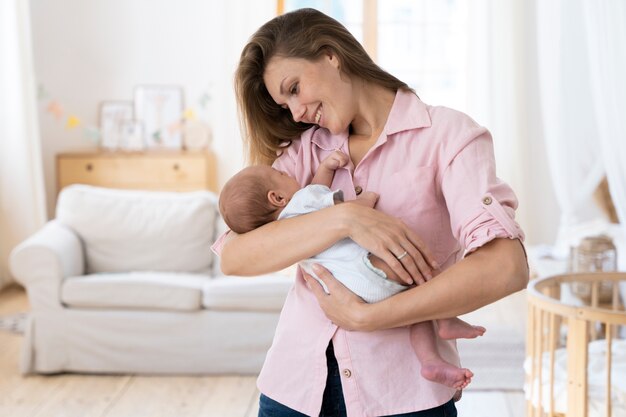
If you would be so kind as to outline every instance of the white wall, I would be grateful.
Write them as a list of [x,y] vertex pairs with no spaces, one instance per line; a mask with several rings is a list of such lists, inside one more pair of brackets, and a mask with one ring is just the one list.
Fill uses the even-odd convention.
[[[98,126],[98,104],[103,100],[132,100],[133,88],[139,84],[175,84],[184,87],[187,106],[195,109],[198,117],[209,123],[213,131],[213,148],[219,160],[218,172],[220,185],[243,166],[241,144],[232,79],[235,66],[242,48],[248,38],[258,27],[276,14],[275,0],[236,0],[222,1],[186,0],[31,0],[35,70],[38,81],[52,97],[62,104],[67,112],[75,114],[86,124]],[[40,103],[40,119],[48,208],[51,218],[56,195],[55,172],[55,155],[62,152],[96,149],[96,145],[84,136],[81,129],[66,130],[64,124],[46,113],[43,99]],[[212,98],[205,110],[198,103],[199,97],[208,90]]]

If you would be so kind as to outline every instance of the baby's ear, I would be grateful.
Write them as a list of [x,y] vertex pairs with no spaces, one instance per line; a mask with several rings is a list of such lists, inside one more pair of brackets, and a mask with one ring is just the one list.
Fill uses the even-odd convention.
[[288,199],[279,191],[274,190],[270,190],[267,194],[268,201],[273,205],[279,207],[284,207],[288,203]]

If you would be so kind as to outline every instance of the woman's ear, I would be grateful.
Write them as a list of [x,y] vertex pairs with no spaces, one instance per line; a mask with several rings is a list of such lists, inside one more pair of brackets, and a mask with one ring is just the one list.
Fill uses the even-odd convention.
[[332,51],[331,50],[327,50],[326,56],[327,56],[328,61],[331,65],[337,69],[340,69],[340,62],[337,55]]
[[277,207],[284,207],[288,203],[288,199],[282,193],[282,192],[274,190],[270,190],[267,194],[268,201],[273,205]]
[[340,64],[339,59],[336,53],[332,49],[328,47],[324,47],[323,49],[323,53],[320,58],[327,60],[328,63],[334,67],[338,69],[340,68]]

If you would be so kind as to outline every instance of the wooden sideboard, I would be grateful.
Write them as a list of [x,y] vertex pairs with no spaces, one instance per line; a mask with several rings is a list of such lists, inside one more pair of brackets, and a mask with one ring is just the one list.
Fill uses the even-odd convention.
[[215,155],[207,151],[157,151],[138,153],[106,152],[80,153],[65,153],[57,155],[57,191],[68,185],[78,183],[113,188],[170,191],[182,191],[209,190],[217,192],[217,173]]

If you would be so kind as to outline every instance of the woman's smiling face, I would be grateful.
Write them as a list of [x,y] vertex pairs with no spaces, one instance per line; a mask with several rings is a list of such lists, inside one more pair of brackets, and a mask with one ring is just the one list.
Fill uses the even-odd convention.
[[349,78],[339,70],[339,63],[335,55],[325,54],[316,62],[300,58],[291,58],[280,56],[274,56],[269,60],[264,73],[264,83],[273,100],[282,107],[290,110],[294,121],[310,124],[316,124],[327,129],[334,134],[338,134],[346,130],[354,118],[356,113],[352,95],[352,84]]

